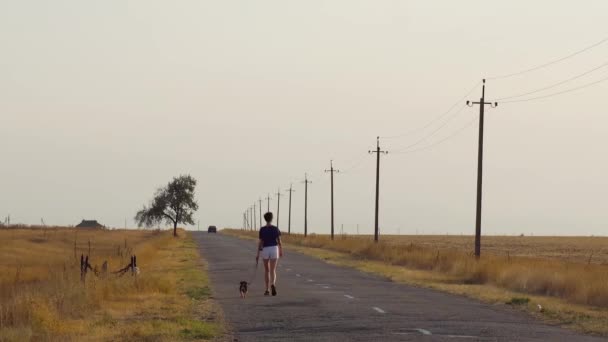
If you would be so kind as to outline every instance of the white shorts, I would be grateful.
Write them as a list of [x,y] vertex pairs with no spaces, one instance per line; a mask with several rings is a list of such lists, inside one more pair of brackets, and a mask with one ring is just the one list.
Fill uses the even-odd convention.
[[261,252],[262,259],[266,260],[271,259],[278,259],[279,257],[279,250],[278,246],[271,246],[269,247],[264,247],[262,251]]

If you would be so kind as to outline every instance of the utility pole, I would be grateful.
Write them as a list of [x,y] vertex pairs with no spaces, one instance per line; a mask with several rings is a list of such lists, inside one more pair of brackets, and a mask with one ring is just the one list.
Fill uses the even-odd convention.
[[291,209],[292,197],[292,193],[296,191],[292,189],[292,184],[290,184],[290,186],[289,190],[286,191],[289,192],[289,200],[288,219],[288,235],[290,234],[291,220]]
[[483,78],[482,95],[479,102],[472,102],[468,101],[466,102],[467,106],[472,107],[477,104],[480,108],[479,125],[478,159],[477,176],[477,189],[476,212],[475,253],[476,258],[480,257],[481,222],[482,198],[482,182],[483,160],[483,149],[484,127],[484,110],[486,105],[490,105],[490,107],[494,108],[499,104],[496,102],[485,102],[485,79]]
[[250,230],[254,230],[255,222],[254,209],[251,205],[249,208],[250,215],[249,213],[249,226]]
[[260,227],[264,226],[263,225],[262,220],[262,209],[261,211],[262,203],[262,199],[260,196],[259,201],[259,213]]
[[307,173],[305,173],[305,179],[303,183],[305,184],[305,198],[304,217],[304,237],[308,236],[307,235],[307,188],[309,183],[313,183],[307,179]]
[[339,173],[340,171],[333,168],[333,160],[330,160],[330,168],[329,170],[325,170],[326,174],[328,172],[330,173],[331,185],[331,240],[334,240],[334,173]]
[[380,154],[388,154],[388,151],[381,151],[379,143],[379,137],[377,137],[377,149],[374,151],[367,151],[371,154],[375,153],[377,154],[376,177],[376,186],[375,209],[375,224],[374,241],[378,243],[379,231],[378,223],[379,221],[379,184],[380,162]]
[[253,225],[257,224],[256,221],[257,223],[256,214],[256,204],[254,200],[253,209]]
[[281,194],[280,189],[279,187],[277,194],[276,192],[277,198],[277,209],[276,222],[276,226],[279,227],[279,223],[280,203],[280,198]]
[[267,212],[270,212],[270,202],[271,198],[269,193],[266,198],[267,200]]

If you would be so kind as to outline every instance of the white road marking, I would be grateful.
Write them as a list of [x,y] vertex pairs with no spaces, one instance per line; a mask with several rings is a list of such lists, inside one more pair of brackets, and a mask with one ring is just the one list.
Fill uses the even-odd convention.
[[379,313],[383,314],[386,313],[385,311],[378,307],[373,307],[373,309]]
[[323,286],[324,289],[330,289],[330,287],[328,286]]
[[424,329],[414,329],[424,335],[431,335],[433,334],[429,331]]
[[346,295],[346,293],[344,296],[349,299],[354,299],[354,297],[350,295]]
[[292,271],[293,270],[289,268],[285,269],[288,271]]
[[307,279],[308,282],[312,282],[315,280],[309,279]]
[[296,274],[297,277],[301,277],[301,275],[300,274]]

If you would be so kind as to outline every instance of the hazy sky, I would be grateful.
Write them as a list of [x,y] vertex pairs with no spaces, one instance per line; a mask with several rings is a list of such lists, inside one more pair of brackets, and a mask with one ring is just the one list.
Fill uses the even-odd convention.
[[[70,225],[86,217],[110,226],[134,225],[132,218],[158,187],[180,174],[192,174],[199,182],[197,189],[200,225],[241,226],[243,211],[259,198],[294,184],[292,230],[303,230],[303,173],[308,172],[313,182],[309,187],[309,230],[326,233],[329,226],[329,176],[323,173],[332,158],[336,168],[347,171],[335,177],[336,224],[349,232],[373,233],[375,158],[366,152],[375,146],[375,136],[410,135],[380,141],[390,153],[381,160],[381,233],[474,233],[477,138],[476,123],[442,143],[414,153],[392,154],[435,132],[415,148],[429,146],[453,134],[476,117],[479,108],[468,108],[422,129],[456,102],[455,113],[463,107],[462,98],[480,79],[519,71],[562,57],[608,37],[607,1],[285,1],[75,1],[0,1],[0,218],[10,214],[13,222]],[[502,104],[486,111],[483,232],[489,234],[606,234],[608,227],[608,112],[606,108],[607,82],[573,92],[535,101]],[[534,72],[505,79],[487,80],[487,101],[514,95],[562,81],[608,62],[608,42],[575,57]],[[608,77],[608,66],[563,85],[534,95],[550,94]],[[286,231],[287,196],[282,196],[280,226]],[[479,100],[479,86],[466,99]],[[454,118],[437,131],[447,118]]]

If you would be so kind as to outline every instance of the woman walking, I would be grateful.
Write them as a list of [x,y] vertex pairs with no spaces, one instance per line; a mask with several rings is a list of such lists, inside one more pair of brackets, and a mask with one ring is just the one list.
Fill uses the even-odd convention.
[[266,222],[265,226],[260,228],[259,235],[258,250],[257,248],[256,262],[258,261],[261,253],[265,270],[265,277],[266,289],[264,295],[266,296],[270,295],[270,291],[272,291],[272,296],[276,296],[276,269],[279,257],[283,257],[282,246],[280,236],[281,234],[277,226],[272,225],[273,215],[270,211],[263,215]]

